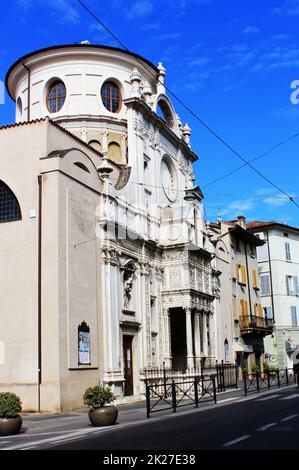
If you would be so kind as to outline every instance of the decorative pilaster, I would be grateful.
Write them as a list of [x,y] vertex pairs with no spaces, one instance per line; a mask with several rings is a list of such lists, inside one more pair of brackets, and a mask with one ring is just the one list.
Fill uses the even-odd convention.
[[205,311],[202,315],[202,351],[204,356],[208,356],[208,347],[207,328],[207,317]]
[[214,313],[210,313],[209,318],[209,331],[210,349],[210,355],[215,358],[215,318],[213,314]]
[[163,354],[166,368],[171,368],[172,366],[171,345],[171,332],[170,317],[170,313],[169,309],[163,309]]
[[196,310],[194,317],[194,332],[195,352],[195,364],[196,366],[200,366],[201,343],[200,332],[200,315],[198,310]]
[[188,308],[184,308],[186,315],[186,335],[187,355],[187,368],[189,369],[194,367],[193,343],[192,324],[192,316],[191,318],[192,308],[190,307],[186,307]]

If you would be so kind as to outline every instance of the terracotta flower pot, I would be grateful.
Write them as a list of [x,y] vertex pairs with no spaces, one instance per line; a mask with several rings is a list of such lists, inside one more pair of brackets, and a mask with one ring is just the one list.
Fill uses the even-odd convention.
[[15,416],[17,417],[11,418],[0,418],[0,436],[7,436],[9,435],[16,434],[20,431],[22,424],[22,417],[19,415]]
[[118,409],[113,405],[108,405],[110,406],[105,406],[89,410],[89,418],[93,426],[107,426],[114,425],[117,419],[118,415]]

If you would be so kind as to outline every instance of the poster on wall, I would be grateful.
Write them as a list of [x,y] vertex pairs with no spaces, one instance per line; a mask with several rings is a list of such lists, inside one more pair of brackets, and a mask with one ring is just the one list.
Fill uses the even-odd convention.
[[90,360],[90,333],[89,328],[84,321],[78,328],[78,364],[81,365],[85,364],[86,365],[90,365],[91,361]]

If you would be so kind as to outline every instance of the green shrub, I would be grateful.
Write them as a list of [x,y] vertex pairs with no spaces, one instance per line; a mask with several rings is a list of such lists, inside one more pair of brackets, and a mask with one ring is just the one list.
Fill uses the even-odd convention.
[[260,372],[260,368],[257,364],[253,364],[251,368],[252,373],[258,373]]
[[91,387],[86,390],[83,396],[83,403],[91,409],[94,409],[100,407],[101,407],[114,401],[116,397],[113,394],[110,388],[98,385],[97,386]]
[[263,367],[265,372],[275,372],[278,370],[275,367],[271,366],[266,362],[264,362]]
[[4,393],[0,393],[0,418],[13,418],[17,416],[22,410],[22,403],[20,399],[16,394],[8,392],[2,392]]

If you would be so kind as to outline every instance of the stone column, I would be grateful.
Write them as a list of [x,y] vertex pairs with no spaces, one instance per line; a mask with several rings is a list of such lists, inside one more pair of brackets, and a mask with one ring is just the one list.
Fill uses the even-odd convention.
[[163,345],[163,354],[166,368],[171,368],[172,366],[171,344],[171,332],[170,317],[170,313],[169,309],[164,308],[163,311],[163,339],[162,337]]
[[122,134],[121,137],[121,153],[122,159],[121,163],[123,163],[127,164],[126,151],[126,134]]
[[192,324],[192,319],[191,317],[192,309],[191,307],[187,307],[186,309],[185,307],[186,319],[186,335],[187,355],[187,368],[189,369],[194,367],[193,343]]
[[102,152],[104,156],[108,157],[108,133],[105,129],[102,134]]
[[208,356],[208,350],[207,331],[207,317],[205,311],[202,315],[202,342],[203,342],[202,346],[203,354],[204,356]]
[[198,310],[196,310],[194,318],[194,332],[195,352],[195,365],[196,367],[200,366],[201,343],[200,332],[200,315]]
[[216,342],[215,333],[215,318],[212,312],[209,315],[209,329],[210,347],[210,355],[213,357],[215,357],[215,340]]

